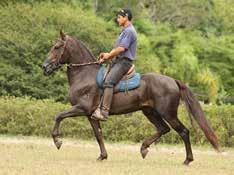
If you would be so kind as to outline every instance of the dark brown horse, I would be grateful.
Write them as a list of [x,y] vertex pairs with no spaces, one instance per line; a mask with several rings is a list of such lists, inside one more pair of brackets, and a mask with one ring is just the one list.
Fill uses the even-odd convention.
[[[136,111],[141,110],[148,120],[156,127],[157,131],[153,136],[145,139],[140,149],[142,157],[145,158],[148,152],[148,147],[162,136],[170,131],[168,124],[180,135],[184,142],[186,150],[186,157],[184,164],[188,165],[193,160],[193,156],[189,136],[189,131],[180,121],[177,116],[177,112],[180,99],[184,100],[188,111],[189,111],[198,123],[207,138],[216,150],[219,150],[218,140],[215,134],[209,125],[199,103],[194,96],[190,89],[181,82],[167,76],[154,73],[148,73],[143,75],[142,75],[139,88],[129,91],[128,94],[122,93],[115,93],[111,107],[110,114],[124,114]],[[65,34],[60,31],[60,37],[50,51],[47,59],[43,64],[44,74],[49,75],[64,64],[67,64],[67,75],[70,87],[70,100],[72,107],[69,109],[58,114],[55,119],[55,125],[52,134],[53,139],[56,146],[59,149],[62,143],[59,139],[59,127],[62,120],[69,117],[86,116],[88,119],[94,131],[101,153],[98,159],[99,160],[107,159],[107,153],[104,144],[101,127],[99,122],[90,118],[92,114],[99,104],[101,92],[96,83],[96,75],[100,67],[97,63],[97,61],[90,51],[78,40]]]

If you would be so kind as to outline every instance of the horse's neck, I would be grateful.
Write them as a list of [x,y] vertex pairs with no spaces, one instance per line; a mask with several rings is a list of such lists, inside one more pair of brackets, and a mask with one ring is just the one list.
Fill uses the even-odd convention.
[[[67,75],[70,87],[71,86],[75,83],[76,85],[77,83],[77,82],[81,84],[87,83],[87,82],[91,84],[96,83],[96,75],[98,70],[100,66],[98,65],[85,65],[87,66],[82,66],[74,67],[76,66],[67,69]],[[80,42],[75,40],[75,48],[73,48],[73,52],[71,54],[70,63],[84,63],[95,62],[96,60],[90,51]]]
[[71,86],[75,83],[76,84],[84,84],[88,82],[90,83],[88,84],[96,84],[96,77],[99,67],[98,65],[89,65],[87,66],[75,67],[67,68],[67,75],[69,83],[70,87]]

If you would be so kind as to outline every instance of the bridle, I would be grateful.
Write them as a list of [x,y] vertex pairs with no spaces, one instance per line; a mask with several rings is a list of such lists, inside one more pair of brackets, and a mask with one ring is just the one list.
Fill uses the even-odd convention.
[[[100,63],[97,59],[97,61],[85,63],[78,63],[80,64],[76,63],[71,63],[67,64],[66,62],[66,64],[68,68],[74,67],[87,66],[87,65],[100,64]],[[62,54],[61,54],[59,59],[57,59],[58,61],[54,64],[57,64],[59,66],[65,65],[60,62],[60,61],[62,57],[63,56],[66,49],[67,43],[67,38],[64,45],[63,44],[63,49]],[[68,52],[70,51],[68,50],[67,50]],[[70,53],[69,54],[70,56]]]

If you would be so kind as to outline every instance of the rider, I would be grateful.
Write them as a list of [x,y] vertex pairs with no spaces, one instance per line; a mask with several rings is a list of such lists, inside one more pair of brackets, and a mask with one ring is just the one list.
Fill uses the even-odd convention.
[[101,103],[97,109],[95,111],[92,116],[94,118],[100,120],[107,120],[108,117],[113,95],[113,91],[114,87],[128,71],[131,67],[132,66],[132,62],[135,58],[136,54],[137,36],[135,29],[131,22],[132,18],[132,14],[130,10],[128,9],[121,9],[117,14],[117,20],[118,24],[122,27],[122,30],[117,39],[116,44],[114,49],[113,49],[108,53],[101,53],[99,62],[102,63],[107,60],[112,60],[112,63],[111,68],[105,79],[103,86],[104,88],[104,92],[102,98]]

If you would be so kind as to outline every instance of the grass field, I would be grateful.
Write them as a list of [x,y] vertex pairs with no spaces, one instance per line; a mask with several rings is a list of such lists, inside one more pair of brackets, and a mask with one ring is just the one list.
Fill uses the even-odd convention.
[[149,175],[153,174],[158,175],[165,175],[174,174],[178,175],[189,174],[206,175],[210,174],[215,175],[234,175],[234,148],[225,148],[223,154],[218,154],[210,147],[194,147],[193,149],[195,161],[188,166],[181,165],[185,158],[185,153],[183,145],[163,145],[159,144],[151,147],[148,155],[144,161],[139,152],[140,144],[126,143],[107,143],[106,147],[109,154],[108,160],[101,162],[95,161],[99,154],[99,149],[97,143],[94,141],[85,141],[69,139],[63,139],[63,143],[61,150],[57,150],[53,144],[51,138],[23,137],[18,137],[0,136],[0,174],[3,175],[55,175],[93,175],[91,174],[100,175],[130,175],[128,174],[141,175],[145,174]]

